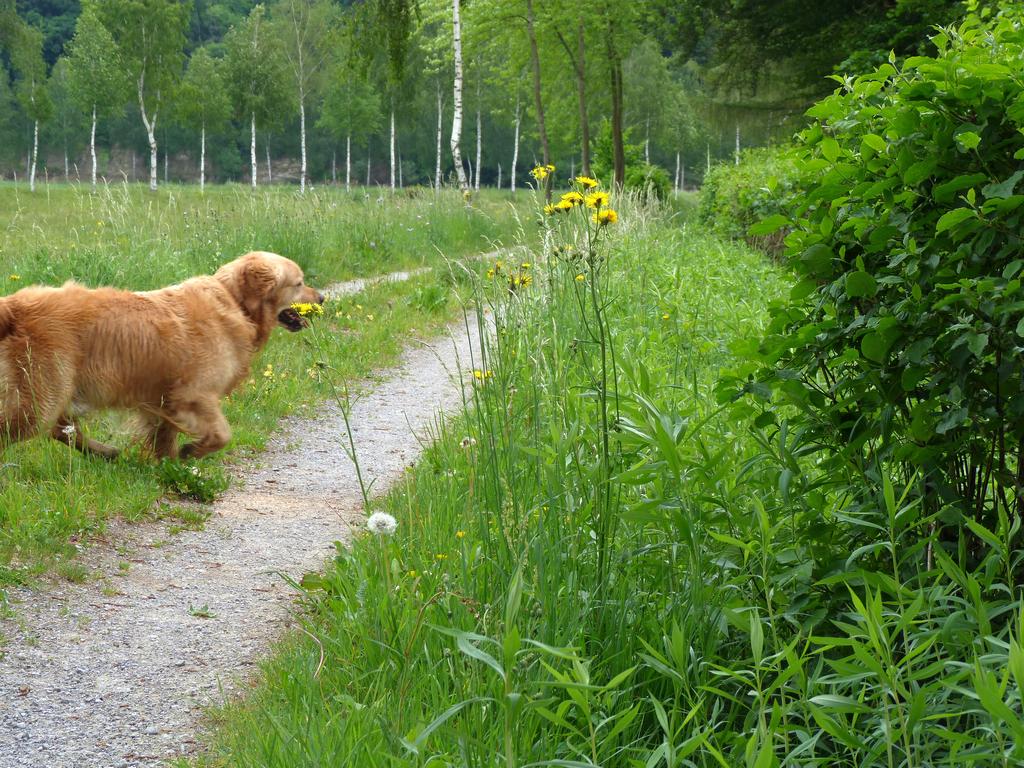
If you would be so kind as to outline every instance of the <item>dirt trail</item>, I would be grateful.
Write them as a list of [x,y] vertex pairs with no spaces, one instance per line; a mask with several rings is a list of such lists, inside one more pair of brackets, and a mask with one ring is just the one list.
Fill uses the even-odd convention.
[[[104,577],[81,585],[62,585],[46,591],[15,593],[17,619],[2,628],[11,640],[0,663],[0,767],[77,768],[152,765],[197,750],[195,735],[202,709],[244,686],[260,657],[288,622],[293,590],[282,580],[322,566],[337,540],[345,541],[363,522],[361,498],[353,467],[341,448],[345,429],[339,409],[327,405],[315,419],[290,419],[255,465],[243,469],[232,491],[217,503],[203,529],[171,535],[165,525],[116,526],[108,540],[83,555],[83,563]],[[418,456],[421,440],[442,412],[454,410],[461,402],[462,371],[471,367],[473,329],[460,326],[428,344],[412,343],[396,368],[383,372],[352,405],[351,417],[360,465],[375,494],[389,487]],[[339,285],[334,296],[362,290]]]

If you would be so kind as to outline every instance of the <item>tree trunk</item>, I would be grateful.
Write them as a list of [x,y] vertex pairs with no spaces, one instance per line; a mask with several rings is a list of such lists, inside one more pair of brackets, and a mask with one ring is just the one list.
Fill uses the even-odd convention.
[[251,171],[251,186],[254,191],[257,185],[257,171],[256,148],[256,129],[255,112],[251,112],[251,134],[250,149]]
[[476,119],[476,163],[474,188],[478,193],[480,188],[480,176],[482,161],[482,127],[481,104],[482,95],[481,92],[481,73],[482,68],[478,62],[477,68]]
[[510,190],[513,194],[516,189],[516,181],[517,165],[519,149],[519,140],[521,121],[521,108],[520,95],[517,86],[514,128],[514,144],[512,162],[510,174]]
[[265,143],[265,148],[267,172],[267,180],[268,184],[272,184],[272,166],[270,150],[270,134],[268,133]]
[[437,87],[437,120],[436,143],[435,187],[439,192],[442,187],[442,145],[443,123],[443,105],[440,80],[438,80]]
[[34,121],[33,133],[33,145],[30,168],[30,191],[35,192],[35,182],[37,162],[38,150],[39,124],[39,120],[38,119]]
[[[165,149],[164,162],[164,179],[165,185],[168,181],[169,154]],[[166,134],[165,136],[165,142],[166,140]]]
[[706,145],[706,164],[707,172],[711,172],[711,161],[710,144],[709,141]]
[[332,164],[331,168],[332,178],[332,185],[337,186],[336,148],[332,148]]
[[740,127],[738,121],[736,125],[735,138],[735,164],[738,166],[740,162]]
[[576,78],[581,145],[581,155],[582,175],[591,176],[589,143],[590,144],[589,124],[586,95],[585,38],[584,20],[581,15],[578,19],[576,49],[575,55],[561,32],[556,32],[572,64]]
[[205,119],[202,123],[201,132],[201,151],[200,174],[200,187],[202,193],[205,188],[205,147],[206,143],[205,138]]
[[94,192],[97,184],[97,160],[95,142],[96,126],[97,122],[96,111],[96,105],[94,104],[92,112],[92,117],[90,139],[91,167],[91,181]]
[[676,161],[676,169],[674,179],[674,191],[678,194],[680,190],[680,175],[681,161],[680,154],[681,153],[677,152]]
[[611,84],[612,118],[611,122],[613,149],[614,187],[620,191],[624,186],[625,168],[625,162],[623,128],[623,99],[622,62],[616,46],[615,35],[615,24],[613,19],[609,17],[608,21],[606,42]]
[[[543,152],[543,162],[546,166],[551,163],[550,152],[542,100],[540,62],[534,23],[533,0],[526,0],[527,14],[526,20],[533,74],[534,97],[537,123]],[[545,181],[545,198],[550,204],[551,196],[551,174],[547,174]]]
[[463,165],[460,148],[460,140],[462,128],[462,109],[463,69],[461,37],[460,0],[453,0],[453,41],[454,53],[453,120],[450,144],[455,168],[460,189],[464,192],[469,190],[468,182]]
[[370,142],[368,138],[367,145],[367,177],[366,186],[369,187],[371,183],[371,151]]
[[69,183],[69,172],[70,172],[68,151],[66,138],[64,144],[64,167],[65,183]]
[[346,191],[350,191],[351,187],[351,135],[348,133],[346,140],[346,178],[345,185]]
[[395,119],[394,103],[392,98],[392,105],[390,115],[390,163],[389,180],[391,191],[395,190],[396,186],[396,142]]
[[300,87],[300,135],[301,157],[300,184],[300,194],[304,194],[306,188],[307,168],[306,128],[304,100],[304,91]]
[[650,143],[650,118],[648,117],[645,124],[645,139],[644,144],[645,164],[650,164],[650,157],[649,153]]
[[502,185],[502,167],[500,163],[498,163],[498,169],[497,167],[498,172],[497,179],[497,189],[500,190]]
[[150,190],[155,192],[158,188],[158,170],[157,143],[155,135],[158,113],[154,112],[151,119],[147,114],[144,99],[144,75],[140,75],[137,84],[137,92],[141,115],[147,135],[150,151]]

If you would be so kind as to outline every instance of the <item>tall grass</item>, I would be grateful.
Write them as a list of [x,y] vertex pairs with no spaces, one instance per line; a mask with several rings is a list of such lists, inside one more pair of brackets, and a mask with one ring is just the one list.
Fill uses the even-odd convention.
[[[447,423],[408,480],[378,504],[400,522],[395,536],[359,536],[324,573],[306,576],[306,636],[289,639],[264,667],[261,687],[219,715],[208,764],[242,766],[405,765],[514,766],[1012,766],[1024,759],[1021,689],[1024,679],[1014,555],[1005,539],[991,534],[992,555],[983,571],[968,573],[938,547],[929,556],[907,532],[925,526],[907,489],[879,482],[879,516],[853,515],[826,482],[799,479],[810,460],[794,451],[791,435],[744,402],[725,399],[718,384],[723,369],[742,369],[741,349],[760,337],[768,304],[784,293],[788,281],[760,255],[634,205],[626,208],[613,240],[599,249],[597,270],[580,257],[581,240],[562,227],[528,263],[500,265],[477,287],[469,306],[491,305],[495,334],[481,336],[487,354],[474,364],[472,397],[459,421]],[[615,360],[607,391],[611,418],[607,433],[602,428],[600,354],[594,331],[600,313]],[[875,545],[852,553],[844,547],[850,527],[874,526]],[[532,285],[508,277],[531,271]]]
[[[268,189],[255,194],[232,187],[211,188],[202,196],[196,188],[167,186],[156,196],[137,186],[115,185],[93,194],[74,186],[50,186],[33,195],[10,183],[0,185],[0,291],[7,293],[32,283],[59,284],[71,278],[87,284],[150,289],[216,270],[219,265],[251,249],[272,250],[293,258],[305,268],[310,284],[324,286],[336,280],[418,266],[444,266],[446,261],[490,250],[511,239],[519,226],[510,200],[499,195],[485,196],[468,209],[458,194],[350,195],[326,188],[301,196],[289,189]],[[134,519],[153,511],[156,500],[178,487],[181,474],[172,467],[161,467],[135,449],[113,463],[75,454],[52,440],[38,439],[6,448],[0,478],[0,585],[28,579],[58,558],[75,554],[74,544],[115,516]],[[427,274],[404,284],[385,284],[327,307],[328,359],[342,377],[358,378],[396,356],[409,333],[428,333],[450,318],[449,285]],[[278,332],[254,366],[253,378],[227,401],[226,413],[235,433],[229,452],[200,462],[206,482],[189,489],[202,496],[222,485],[224,461],[259,449],[281,416],[319,401],[329,392],[306,372],[316,357],[303,337]],[[91,417],[86,427],[122,447],[132,440],[130,425],[117,415]]]

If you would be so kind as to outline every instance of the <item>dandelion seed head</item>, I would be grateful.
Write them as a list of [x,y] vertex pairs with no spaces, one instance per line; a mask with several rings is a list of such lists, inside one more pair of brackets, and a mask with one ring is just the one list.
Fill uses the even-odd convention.
[[390,536],[396,531],[398,524],[397,520],[391,515],[383,512],[374,512],[367,520],[367,529],[378,536]]

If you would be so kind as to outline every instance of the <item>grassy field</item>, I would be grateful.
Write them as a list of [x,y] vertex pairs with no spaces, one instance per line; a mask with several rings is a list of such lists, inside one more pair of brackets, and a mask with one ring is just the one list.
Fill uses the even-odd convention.
[[[8,293],[28,284],[59,284],[70,278],[86,284],[149,289],[215,270],[219,265],[251,249],[274,250],[301,263],[311,284],[322,286],[346,278],[430,265],[439,269],[405,283],[375,286],[360,296],[333,302],[326,313],[330,363],[341,377],[356,379],[393,358],[411,333],[426,334],[450,318],[445,261],[489,251],[517,236],[519,225],[508,197],[485,195],[468,208],[457,193],[436,196],[431,192],[349,194],[325,188],[302,197],[290,188],[272,188],[253,193],[240,187],[211,187],[201,196],[197,188],[166,186],[155,196],[141,186],[113,185],[92,194],[84,187],[49,185],[30,196],[23,185],[0,184],[0,291]],[[320,400],[327,393],[307,372],[314,357],[307,338],[278,332],[254,366],[254,377],[225,404],[235,435],[227,453],[201,461],[198,479],[175,462],[158,465],[135,450],[110,463],[77,454],[52,441],[40,439],[7,448],[0,483],[0,585],[25,581],[73,556],[75,544],[114,515],[132,519],[151,514],[173,514],[178,490],[207,498],[224,485],[224,462],[259,449],[281,416]],[[130,424],[116,414],[87,419],[88,429],[122,447],[131,441]]]

